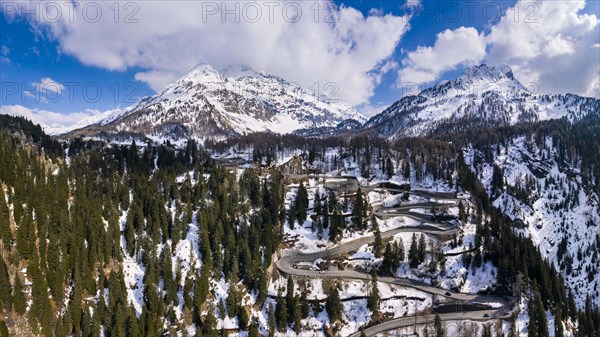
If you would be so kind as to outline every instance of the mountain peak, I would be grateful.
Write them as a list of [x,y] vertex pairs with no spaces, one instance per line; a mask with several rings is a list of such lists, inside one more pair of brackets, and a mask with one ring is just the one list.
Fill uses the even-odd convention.
[[529,92],[514,76],[511,68],[505,65],[495,66],[489,66],[485,64],[481,64],[465,68],[461,75],[452,80],[440,82],[432,87],[422,91],[420,95],[428,97],[436,97],[443,96],[448,97],[474,94],[479,95],[485,92],[493,91],[505,96],[511,96],[518,95],[523,92]]
[[254,77],[257,75],[261,74],[263,72],[258,72],[256,71],[251,67],[245,64],[231,64],[224,68],[223,68],[221,72],[226,76],[229,77],[234,77],[249,76]]
[[505,65],[497,66],[495,67],[484,64],[480,64],[475,66],[467,67],[463,72],[456,80],[463,83],[472,84],[479,82],[497,83],[505,81],[512,81],[520,84],[515,78],[513,74],[512,70],[509,66]]
[[590,114],[597,113],[600,100],[572,95],[540,95],[530,91],[516,79],[510,67],[501,65],[493,67],[483,64],[465,68],[462,74],[456,78],[441,82],[414,95],[404,97],[379,114],[370,119],[365,126],[377,128],[383,136],[407,136],[424,135],[441,127],[453,127],[455,131],[462,127],[480,125],[490,126],[497,125],[512,125],[517,123],[561,118],[565,117],[572,121],[581,119]]
[[179,80],[175,83],[182,81],[188,82],[189,81],[196,83],[217,83],[224,82],[225,79],[223,75],[213,67],[211,65],[204,63],[200,63],[195,66],[185,75]]
[[270,131],[278,133],[289,133],[298,129],[334,127],[339,123],[349,118],[363,121],[364,117],[351,106],[341,102],[331,102],[321,97],[315,97],[313,93],[283,79],[265,72],[258,72],[246,65],[236,64],[218,70],[209,64],[201,63],[194,67],[185,75],[154,96],[139,102],[125,113],[107,122],[95,123],[108,131],[138,133],[155,137],[169,137],[175,139],[190,137],[205,139],[210,138],[220,138],[256,132]]

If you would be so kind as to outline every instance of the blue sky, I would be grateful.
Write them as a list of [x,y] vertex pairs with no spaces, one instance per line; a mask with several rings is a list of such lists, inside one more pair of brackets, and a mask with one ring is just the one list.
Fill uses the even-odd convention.
[[[243,63],[307,86],[335,81],[339,86],[339,98],[357,106],[364,114],[374,114],[404,95],[403,85],[408,82],[421,87],[456,76],[467,66],[479,63],[510,65],[520,81],[541,83],[540,91],[600,96],[600,27],[598,21],[600,6],[598,1],[454,1],[410,1],[368,0],[335,2],[333,7],[326,1],[294,2],[303,12],[297,22],[288,22],[289,16],[276,8],[271,19],[264,14],[255,22],[242,8],[239,23],[233,14],[224,18],[212,10],[222,11],[222,2],[198,1],[148,2],[128,7],[125,2],[85,2],[77,8],[41,6],[30,0],[14,1],[2,0],[0,19],[0,76],[2,113],[18,111],[22,114],[39,118],[42,123],[69,124],[82,117],[118,107],[128,107],[141,97],[152,94],[183,74],[196,63],[207,62],[218,68],[230,63]],[[101,18],[90,18],[98,7],[103,11]],[[54,9],[63,15],[55,21],[49,11]],[[327,10],[337,19],[327,23]],[[36,14],[22,12],[22,8],[38,10]]]

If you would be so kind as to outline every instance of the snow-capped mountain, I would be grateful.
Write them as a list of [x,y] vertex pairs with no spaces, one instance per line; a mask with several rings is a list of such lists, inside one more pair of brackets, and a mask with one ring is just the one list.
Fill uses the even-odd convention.
[[79,132],[90,134],[101,132],[114,133],[137,133],[160,138],[219,138],[263,131],[271,131],[277,133],[289,133],[298,129],[326,127],[333,127],[344,120],[353,119],[364,122],[365,118],[351,106],[344,103],[329,101],[323,96],[316,96],[311,92],[276,76],[254,70],[246,66],[234,66],[218,71],[208,64],[199,64],[187,74],[154,96],[145,98],[130,108],[117,114],[113,114]]
[[572,121],[578,120],[592,113],[600,114],[600,99],[581,97],[573,94],[541,95],[535,94],[535,84],[524,85],[515,78],[510,68],[506,66],[492,67],[484,64],[467,68],[458,78],[440,83],[422,91],[418,94],[404,97],[379,114],[373,117],[365,124],[365,128],[373,128],[386,137],[395,138],[403,136],[415,136],[426,135],[439,128],[447,126],[467,128],[476,125],[492,126],[514,124],[521,122],[555,119],[565,117]]

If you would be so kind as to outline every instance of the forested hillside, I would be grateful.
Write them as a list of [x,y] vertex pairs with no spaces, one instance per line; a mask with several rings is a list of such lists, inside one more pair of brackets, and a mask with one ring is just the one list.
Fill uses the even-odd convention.
[[[582,300],[570,283],[566,287],[560,271],[570,255],[576,275],[587,277],[596,260],[575,258],[577,243],[567,234],[567,251],[560,260],[552,260],[528,231],[513,230],[511,216],[497,203],[501,181],[508,195],[516,191],[505,178],[490,186],[465,149],[498,151],[488,144],[501,144],[502,136],[452,134],[433,139],[411,138],[389,142],[372,135],[318,139],[267,134],[255,134],[219,143],[207,142],[203,147],[190,140],[183,148],[151,143],[122,145],[79,139],[58,142],[46,136],[25,120],[13,119],[0,127],[0,252],[0,303],[3,315],[0,335],[87,336],[155,336],[284,335],[298,333],[313,335],[340,335],[355,327],[359,329],[391,320],[383,303],[403,305],[393,287],[377,281],[377,277],[416,277],[449,292],[518,297],[519,311],[496,330],[508,336],[599,336],[600,326],[597,299]],[[432,198],[383,194],[372,186],[399,186],[404,183],[413,186],[463,196],[454,212],[431,211],[432,222],[450,219],[462,232],[432,248],[427,242],[438,242],[430,235],[406,237],[407,246],[380,237],[399,220],[376,220],[377,195],[394,200],[415,199],[423,204]],[[366,282],[367,291],[355,296],[344,284],[332,282],[316,284],[281,275],[273,263],[286,248],[328,248],[373,234],[375,242],[352,256],[374,256],[368,270],[373,279]],[[558,132],[555,143],[566,149],[564,160],[578,161],[582,186],[598,193],[598,157],[582,151],[594,151],[598,137],[591,121],[588,128],[547,128]],[[326,193],[327,182],[311,177],[326,174],[337,177],[351,176],[360,185],[348,194]],[[429,306],[434,302],[418,292],[408,292],[405,301],[421,301],[414,308]],[[350,324],[366,311],[371,319],[362,326]],[[522,129],[497,129],[498,135],[521,135]],[[474,288],[468,285],[482,275],[492,277]],[[582,254],[595,256],[593,246],[582,246]],[[550,135],[543,124],[537,126],[542,139]],[[453,252],[459,247],[459,255],[440,258],[442,252]],[[394,311],[413,315],[413,311],[394,307]],[[490,325],[482,325],[483,333],[492,335]],[[529,328],[516,326],[523,319]]]

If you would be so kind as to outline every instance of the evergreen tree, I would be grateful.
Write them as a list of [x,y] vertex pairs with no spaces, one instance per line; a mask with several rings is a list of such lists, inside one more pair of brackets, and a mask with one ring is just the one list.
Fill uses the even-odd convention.
[[399,238],[397,242],[397,257],[399,262],[401,262],[405,261],[405,252],[404,243],[402,239],[403,238]]
[[405,179],[409,179],[410,177],[410,172],[411,170],[410,163],[407,158],[404,164],[403,171],[403,176]]
[[379,258],[382,254],[383,248],[383,243],[380,230],[378,225],[375,219],[373,219],[374,233],[374,238],[373,249],[375,257]]
[[248,337],[260,337],[260,332],[259,334],[258,326],[257,322],[253,320],[249,327],[248,333]]
[[281,289],[279,289],[277,298],[276,302],[275,315],[277,323],[277,327],[280,332],[285,332],[287,329],[288,320],[287,305],[285,300],[282,295]]
[[300,301],[301,316],[302,318],[306,318],[309,316],[310,312],[309,301],[308,303],[307,296],[307,292],[305,288],[304,290],[301,294],[299,301]]
[[127,337],[140,337],[138,322],[136,315],[135,310],[132,305],[129,309],[127,318],[126,329],[125,329]]
[[411,268],[416,268],[420,263],[419,255],[419,251],[417,243],[416,234],[413,233],[412,239],[411,240],[411,244],[409,250],[408,256],[409,264]]
[[26,308],[26,302],[25,295],[23,290],[23,286],[22,284],[18,273],[16,273],[15,278],[15,282],[13,291],[14,301],[13,300],[14,308],[15,312],[19,315],[21,315],[25,314]]
[[418,258],[419,264],[425,261],[426,255],[426,248],[427,248],[425,236],[426,235],[422,234],[421,235],[419,239],[418,250]]
[[217,320],[215,316],[214,315],[214,307],[210,304],[207,310],[207,314],[204,322],[203,329],[204,336],[209,337],[218,337],[219,333],[217,327]]
[[562,316],[562,312],[560,306],[556,305],[554,312],[554,318],[555,328],[554,326],[555,333],[555,337],[564,337],[563,325],[562,321],[563,317]]
[[0,194],[0,235],[4,250],[7,251],[9,250],[11,243],[13,239],[12,233],[10,229],[9,216],[9,209],[4,199],[4,193],[0,188],[1,193]]
[[308,193],[302,181],[297,191],[296,200],[295,198],[296,216],[301,227],[305,221],[307,217],[307,210],[309,203],[308,197]]
[[294,325],[294,331],[298,334],[300,333],[301,329],[302,325],[301,327],[302,314],[300,305],[295,305],[293,309]]
[[295,228],[296,216],[297,211],[296,210],[295,204],[294,202],[290,208],[288,216],[288,223],[290,230],[293,230]]
[[12,308],[12,297],[11,290],[12,288],[6,264],[0,255],[0,306],[4,312],[9,312]]
[[288,316],[288,323],[290,324],[294,322],[295,318],[295,308],[297,307],[295,298],[294,293],[294,284],[293,280],[291,276],[289,276],[288,275],[286,291],[287,289],[286,296],[286,305]]
[[356,196],[353,205],[352,214],[352,218],[353,224],[357,229],[362,230],[366,228],[366,223],[364,220],[366,213],[366,206],[364,201],[364,197],[362,193],[360,186],[356,192]]
[[268,322],[269,326],[268,333],[269,331],[269,337],[274,337],[275,332],[276,328],[276,321],[275,310],[272,303],[271,305],[270,303],[268,312],[269,314],[269,318]]
[[537,337],[549,337],[547,322],[546,313],[541,298],[540,294],[537,288],[536,284],[534,284],[534,289],[535,311],[533,314],[537,322],[537,328],[538,332]]
[[372,312],[372,316],[375,321],[377,321],[379,316],[379,307],[380,297],[378,288],[377,283],[377,273],[375,269],[372,269],[371,274],[372,272],[371,293],[367,301],[367,308]]
[[338,214],[337,210],[334,210],[331,220],[329,235],[329,237],[330,241],[335,242],[337,241],[339,235],[341,235],[344,228],[343,229],[344,220],[343,215]]
[[389,179],[391,179],[394,174],[394,167],[392,162],[390,158],[388,157],[387,157],[385,166],[388,180]]
[[528,303],[529,322],[528,327],[528,337],[538,337],[538,322],[536,316],[535,304],[533,299],[531,299]]
[[235,317],[237,309],[238,303],[239,303],[241,299],[238,293],[237,286],[238,285],[231,282],[230,283],[227,295],[226,303],[228,316],[231,318]]
[[334,322],[342,319],[342,312],[343,308],[340,297],[338,289],[334,286],[331,290],[329,295],[326,301],[326,308],[330,321]]

